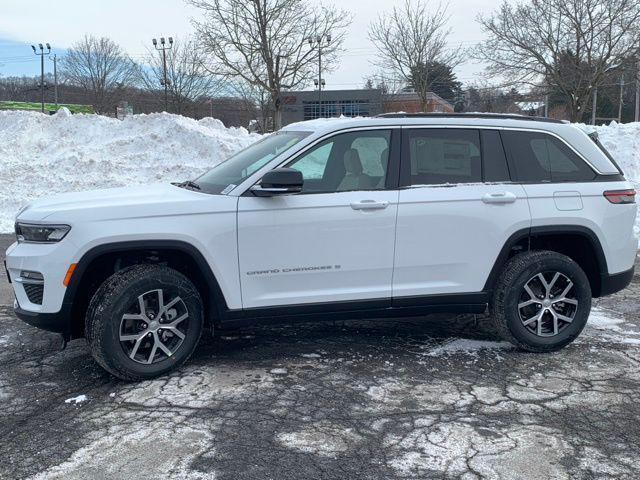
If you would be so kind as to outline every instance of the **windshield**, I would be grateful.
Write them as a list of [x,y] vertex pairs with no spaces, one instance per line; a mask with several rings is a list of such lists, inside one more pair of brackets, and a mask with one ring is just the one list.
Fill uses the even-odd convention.
[[270,135],[234,155],[197,179],[196,183],[206,193],[218,194],[222,193],[226,194],[278,155],[289,149],[308,136],[311,132],[281,131]]

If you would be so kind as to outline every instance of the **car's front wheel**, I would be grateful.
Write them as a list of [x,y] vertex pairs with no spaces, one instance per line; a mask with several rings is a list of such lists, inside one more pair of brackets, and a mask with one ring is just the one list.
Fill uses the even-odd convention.
[[155,377],[170,372],[186,362],[195,349],[201,334],[203,322],[203,310],[201,298],[195,286],[184,275],[169,267],[157,265],[136,265],[117,272],[105,281],[92,298],[86,316],[86,336],[93,356],[100,365],[116,377],[126,380],[141,380]]
[[557,350],[572,342],[581,332],[586,324],[590,312],[592,295],[587,276],[577,263],[567,256],[552,251],[533,251],[517,255],[507,263],[495,287],[491,308],[494,321],[498,331],[502,337],[522,349],[537,352],[545,352]]

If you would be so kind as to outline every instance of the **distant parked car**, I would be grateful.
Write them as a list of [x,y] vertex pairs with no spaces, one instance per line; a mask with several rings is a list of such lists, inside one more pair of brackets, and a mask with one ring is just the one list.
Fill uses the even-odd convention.
[[220,327],[250,320],[321,319],[422,315],[432,312],[491,312],[501,336],[525,351],[545,352],[562,348],[577,337],[587,322],[592,298],[615,293],[630,283],[638,244],[631,230],[636,216],[635,191],[603,147],[576,127],[556,121],[526,117],[490,115],[393,115],[375,118],[310,121],[292,125],[257,142],[199,178],[176,185],[156,185],[59,195],[35,202],[18,214],[16,225],[17,242],[8,249],[6,263],[16,296],[16,315],[34,326],[62,333],[68,339],[85,336],[98,364],[122,379],[137,380],[164,374],[183,364],[194,351],[204,327]]

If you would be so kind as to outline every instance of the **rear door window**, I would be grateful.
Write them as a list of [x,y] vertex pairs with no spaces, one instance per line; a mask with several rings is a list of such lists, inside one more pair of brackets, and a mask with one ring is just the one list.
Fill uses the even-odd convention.
[[584,182],[593,180],[596,176],[594,171],[572,150],[564,142],[553,136],[545,133],[537,132],[503,131],[502,138],[511,164],[514,168],[517,181],[524,182]]
[[466,129],[433,129],[429,128],[405,130],[403,136],[402,186],[470,183],[482,182],[482,174],[480,136],[478,130]]
[[506,156],[501,139],[500,134],[497,130],[481,130],[483,171],[483,180],[486,182],[507,182],[511,180]]

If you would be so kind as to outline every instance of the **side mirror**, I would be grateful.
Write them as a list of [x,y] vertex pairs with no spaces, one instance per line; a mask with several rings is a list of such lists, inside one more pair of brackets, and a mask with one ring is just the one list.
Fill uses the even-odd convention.
[[297,170],[289,168],[277,168],[266,173],[261,180],[259,184],[255,185],[251,188],[252,193],[257,196],[262,197],[300,193],[303,186],[303,176],[301,172]]

